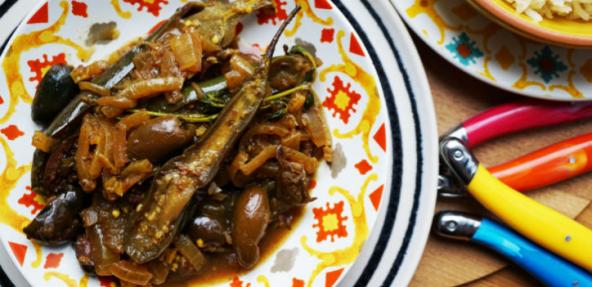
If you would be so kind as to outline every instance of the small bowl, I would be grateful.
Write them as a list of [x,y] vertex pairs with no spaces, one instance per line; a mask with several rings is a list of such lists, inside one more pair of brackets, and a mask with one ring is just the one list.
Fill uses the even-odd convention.
[[504,0],[469,0],[468,2],[494,21],[503,26],[523,36],[537,41],[575,48],[592,48],[592,20],[588,21],[580,20],[572,20],[559,16],[552,19],[544,18],[538,23],[523,13],[518,13],[512,5]]

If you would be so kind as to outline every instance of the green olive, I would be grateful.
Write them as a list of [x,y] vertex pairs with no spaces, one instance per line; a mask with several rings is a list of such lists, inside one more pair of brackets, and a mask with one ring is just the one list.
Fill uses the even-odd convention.
[[232,239],[234,247],[238,257],[239,264],[245,268],[251,268],[259,261],[259,243],[265,234],[271,215],[269,201],[267,191],[261,187],[253,186],[242,191],[235,202],[233,214],[233,218]]
[[193,138],[193,130],[181,127],[181,123],[177,118],[170,116],[153,119],[133,130],[128,137],[128,151],[133,158],[140,159],[147,159],[154,163],[161,161],[174,152],[185,147],[190,144]]

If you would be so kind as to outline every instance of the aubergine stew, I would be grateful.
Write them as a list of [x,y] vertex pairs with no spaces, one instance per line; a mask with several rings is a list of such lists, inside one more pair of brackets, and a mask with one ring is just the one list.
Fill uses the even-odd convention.
[[91,275],[116,277],[121,286],[151,286],[207,276],[214,269],[248,270],[257,264],[263,251],[261,242],[274,230],[288,230],[304,205],[312,200],[308,187],[321,160],[332,162],[331,138],[318,99],[311,87],[317,67],[321,64],[312,45],[302,44],[283,48],[284,55],[273,57],[274,49],[283,30],[300,8],[293,11],[270,42],[264,55],[245,54],[237,49],[236,27],[243,16],[264,9],[274,9],[271,0],[243,0],[230,3],[217,1],[206,4],[190,3],[181,8],[157,30],[142,40],[122,49],[115,57],[76,68],[58,64],[50,68],[39,85],[32,105],[32,119],[45,129],[34,134],[33,143],[36,149],[33,160],[32,185],[34,192],[45,197],[49,203],[24,230],[29,238],[47,246],[74,244],[79,265]]

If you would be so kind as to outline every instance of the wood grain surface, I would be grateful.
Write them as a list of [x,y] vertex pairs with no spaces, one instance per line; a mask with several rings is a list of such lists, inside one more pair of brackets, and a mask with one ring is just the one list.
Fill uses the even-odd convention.
[[[492,252],[465,242],[456,242],[430,236],[426,249],[415,276],[410,286],[427,286],[431,287],[464,285],[473,287],[478,286],[502,286],[506,287],[521,286],[540,286],[537,282],[526,273]],[[416,37],[415,42],[419,50],[430,84],[437,115],[439,133],[443,134],[469,117],[492,106],[519,99],[520,97],[481,82],[464,73],[438,56]],[[553,143],[592,131],[592,120],[583,121],[530,131],[504,137],[487,143],[474,150],[477,157],[486,165],[496,165]],[[579,221],[592,228],[592,173],[527,194],[533,198]],[[457,200],[439,200],[437,210],[462,210],[480,214],[488,214],[471,198]]]

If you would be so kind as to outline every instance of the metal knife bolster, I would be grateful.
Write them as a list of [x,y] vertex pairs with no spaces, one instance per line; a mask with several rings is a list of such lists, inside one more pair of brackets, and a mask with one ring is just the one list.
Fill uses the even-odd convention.
[[445,138],[440,145],[440,155],[443,161],[453,174],[454,174],[466,185],[470,183],[477,172],[477,170],[479,163],[476,158],[463,142],[456,138]]
[[481,223],[481,218],[467,214],[467,213],[451,211],[444,211],[436,214],[434,219],[433,230],[437,235],[447,238],[459,240],[470,241],[479,228]]

